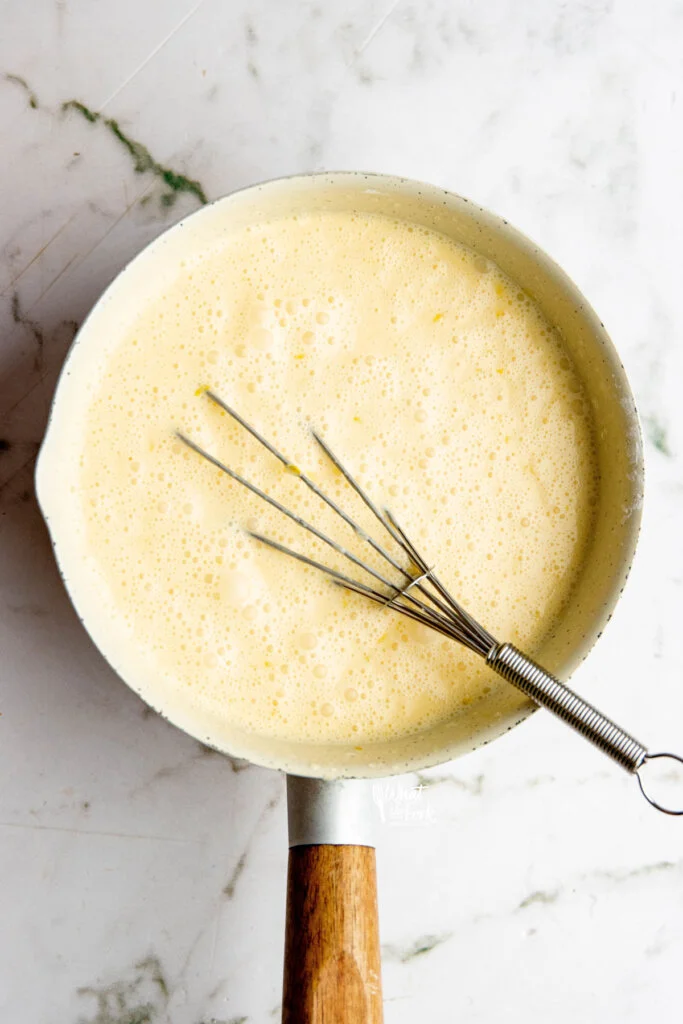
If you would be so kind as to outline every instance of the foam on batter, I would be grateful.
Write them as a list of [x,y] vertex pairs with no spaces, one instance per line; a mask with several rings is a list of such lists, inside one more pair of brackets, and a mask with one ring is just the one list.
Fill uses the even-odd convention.
[[225,720],[261,735],[359,744],[415,732],[449,717],[502,684],[474,655],[419,625],[341,591],[319,574],[249,539],[243,528],[256,529],[347,572],[341,559],[175,440],[176,428],[379,567],[378,559],[290,473],[201,393],[210,386],[377,535],[378,527],[313,441],[307,427],[314,425],[380,506],[386,503],[455,596],[499,639],[515,642],[531,654],[555,623],[581,570],[591,526],[598,481],[590,413],[581,383],[559,338],[526,294],[492,264],[435,232],[381,216],[317,213],[274,220],[217,236],[164,274],[155,301],[142,303],[125,322],[111,317],[100,377],[90,391],[69,499],[73,539],[95,570],[114,641],[139,653],[140,674],[164,680],[167,709],[201,711],[207,722]]

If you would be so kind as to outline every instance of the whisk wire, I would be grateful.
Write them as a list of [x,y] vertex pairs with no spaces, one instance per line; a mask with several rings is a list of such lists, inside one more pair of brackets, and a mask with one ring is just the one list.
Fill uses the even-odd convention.
[[[444,615],[454,617],[447,600],[442,601],[433,593],[423,586],[421,581],[429,576],[429,571],[423,571],[421,576],[415,578],[380,544],[305,473],[298,468],[251,424],[211,389],[207,389],[203,394],[238,423],[287,469],[296,469],[295,476],[348,524],[361,539],[367,543],[396,570],[402,574],[408,586],[400,589],[384,577],[379,577],[364,563],[356,560],[355,564],[369,572],[391,589],[397,591],[401,589],[407,594],[407,590],[414,587]],[[311,434],[326,455],[400,548],[412,560],[407,540],[400,530],[395,530],[391,516],[388,521],[369,496],[318,433],[311,428]],[[329,538],[320,538],[348,558],[348,552]],[[418,604],[426,613],[429,608],[409,597],[413,604]],[[281,505],[275,504],[278,509],[290,515]],[[299,525],[305,525],[303,520],[295,519]],[[392,602],[393,597],[385,600],[386,605]],[[243,478],[239,482],[249,486]]]
[[382,606],[395,608],[411,618],[447,635],[453,637],[450,629],[445,629],[437,617],[418,610],[422,606],[418,605],[416,609],[394,603],[403,593],[402,589],[398,594],[387,597],[377,590],[347,576],[334,568],[327,566],[264,535],[250,531],[249,535],[256,540],[309,566],[329,576],[335,583],[343,588],[365,596]]
[[[230,477],[283,514],[388,588],[397,594],[402,590],[392,581],[313,525],[304,519],[210,453],[180,431],[176,431],[176,438]],[[327,566],[259,534],[253,533],[254,538],[334,577],[341,583],[352,583],[356,582]],[[437,613],[406,592],[406,599],[421,610],[425,621],[435,625],[437,621]],[[389,603],[393,600],[393,594],[388,602],[384,596],[376,592],[384,603]]]
[[223,472],[289,518],[298,525],[305,529],[363,570],[368,572],[387,587],[394,588],[392,582],[327,535],[251,482],[233,470],[220,460],[208,452],[181,432],[177,430],[176,437],[193,450],[202,456]]
[[[301,481],[339,516],[393,568],[400,572],[405,582],[399,585],[329,536],[231,468],[180,431],[176,431],[177,438],[235,481],[266,502],[387,588],[388,593],[383,593],[324,564],[258,533],[249,532],[255,539],[328,575],[339,585],[402,613],[462,643],[485,656],[494,644],[493,639],[462,609],[436,580],[431,569],[417,551],[391,514],[382,512],[317,432],[311,431],[314,439],[417,570],[415,576],[366,531],[308,476],[301,471],[254,427],[209,388],[204,394],[245,429],[287,469],[296,470],[295,475]],[[419,593],[422,600],[411,593],[413,589]]]
[[[297,467],[270,442],[214,392],[209,389],[205,392],[206,396],[237,422],[263,446],[280,461],[285,468],[291,471],[296,470],[295,474],[298,478],[304,484],[346,522],[354,531],[358,535],[397,570],[408,578],[411,578],[404,568],[370,535],[307,475]],[[320,437],[312,430],[314,438],[344,475],[346,474]]]
[[[311,429],[312,435],[330,460],[341,473],[352,488],[408,558],[409,562],[419,569],[420,575],[414,577],[404,569],[400,568],[408,582],[408,586],[402,589],[405,594],[413,586],[427,599],[435,605],[440,613],[454,620],[459,627],[460,624],[458,613],[454,608],[455,603],[445,590],[436,588],[446,600],[440,600],[438,596],[428,589],[422,581],[432,580],[432,571],[416,551],[387,509],[381,511],[354,477],[334,453],[329,446],[315,430]],[[395,561],[390,558],[392,565],[396,566]],[[387,600],[387,604],[393,603]]]
[[[441,601],[426,588],[420,585],[421,577],[416,579],[394,558],[392,554],[363,528],[305,473],[298,468],[251,424],[211,389],[207,389],[203,394],[238,423],[268,451],[277,458],[284,467],[290,471],[296,469],[296,477],[346,522],[363,541],[367,543],[396,570],[404,576],[409,588],[415,586],[424,598],[438,607],[439,611],[448,616],[451,614],[448,604]],[[398,546],[411,558],[405,544],[369,496],[318,433],[311,427],[311,434],[326,455],[374,515]],[[389,584],[395,589],[395,585]]]
[[496,641],[484,627],[454,599],[422,557],[410,540],[391,511],[385,507],[384,514],[391,526],[402,540],[404,547],[413,563],[422,571],[424,576],[428,576],[432,584],[445,600],[446,604],[446,613],[462,628],[468,627],[474,639],[481,644],[484,653],[488,653],[495,645]]

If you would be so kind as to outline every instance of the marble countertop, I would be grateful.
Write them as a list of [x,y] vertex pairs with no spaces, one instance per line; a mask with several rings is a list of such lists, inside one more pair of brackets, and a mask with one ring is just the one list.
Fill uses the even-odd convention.
[[[279,1018],[286,854],[284,792],[280,776],[214,755],[155,716],[111,673],[81,628],[59,580],[33,494],[32,469],[59,367],[78,325],[103,288],[147,241],[202,202],[259,179],[314,169],[368,168],[431,180],[490,207],[532,236],[564,266],[600,313],[622,356],[638,400],[646,435],[647,499],[637,562],[612,624],[573,682],[640,737],[661,747],[683,747],[683,544],[683,438],[680,247],[683,230],[683,8],[672,0],[569,2],[355,0],[297,3],[287,0],[173,0],[108,4],[82,0],[3,0],[0,46],[0,116],[3,144],[0,213],[0,1013],[3,1024],[258,1024]],[[648,809],[630,779],[558,724],[540,713],[501,740],[453,764],[395,781],[377,851],[387,1024],[432,1021],[611,1024],[675,1018],[681,1004],[678,977],[683,949],[683,824]]]

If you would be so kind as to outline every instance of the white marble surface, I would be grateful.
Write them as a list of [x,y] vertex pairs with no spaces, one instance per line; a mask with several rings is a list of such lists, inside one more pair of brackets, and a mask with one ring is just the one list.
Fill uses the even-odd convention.
[[[680,244],[683,233],[683,8],[673,0],[567,2],[355,0],[309,3],[275,0],[1,1],[0,114],[3,160],[0,194],[0,555],[0,1019],[6,1024],[228,1024],[275,1021],[279,1013],[286,852],[283,789],[279,776],[212,755],[153,715],[109,670],[80,627],[60,583],[32,493],[32,467],[58,370],[75,328],[104,286],[143,244],[201,201],[259,179],[310,169],[358,168],[389,171],[434,181],[488,205],[531,235],[566,268],[602,315],[631,377],[646,427],[647,503],[637,563],[614,620],[574,682],[646,741],[683,747],[683,664],[680,623],[683,606],[683,441]],[[679,1018],[683,934],[683,822],[661,817],[641,803],[630,780],[548,717],[538,716],[491,747],[425,775],[426,788],[409,800],[416,778],[405,778],[396,821],[384,828],[378,853],[387,1023],[434,1021],[610,1024]],[[176,193],[162,180],[165,169],[186,177]]]

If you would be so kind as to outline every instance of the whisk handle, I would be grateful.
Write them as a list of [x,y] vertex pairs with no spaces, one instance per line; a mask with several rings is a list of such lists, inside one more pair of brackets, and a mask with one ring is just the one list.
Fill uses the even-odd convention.
[[508,642],[494,647],[487,657],[487,662],[496,672],[523,692],[539,705],[547,709],[568,724],[629,772],[636,773],[647,757],[648,749],[568,687]]
[[521,690],[536,703],[550,711],[577,731],[625,769],[636,777],[642,794],[651,806],[668,815],[683,816],[683,808],[679,803],[673,807],[668,799],[665,803],[651,794],[652,778],[646,775],[656,763],[675,773],[680,785],[683,756],[668,752],[652,752],[564,684],[511,644],[495,644],[486,658],[487,662],[498,674]]

